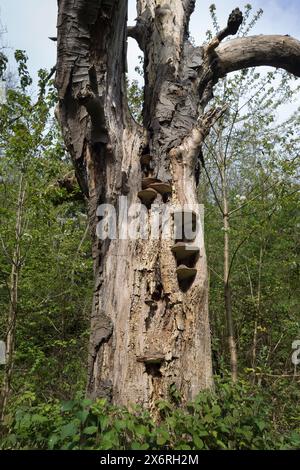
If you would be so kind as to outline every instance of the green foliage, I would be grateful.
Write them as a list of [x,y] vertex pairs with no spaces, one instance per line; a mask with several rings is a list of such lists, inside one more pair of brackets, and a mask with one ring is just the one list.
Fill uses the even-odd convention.
[[[144,92],[143,87],[139,84],[138,80],[131,80],[127,79],[127,95],[128,103],[131,114],[136,121],[140,124],[142,124],[142,112],[143,108]],[[139,64],[135,69],[139,76],[143,77],[143,60],[142,56],[138,56]]]
[[[228,354],[226,339],[226,318],[224,312],[223,284],[224,239],[223,218],[219,207],[223,202],[222,181],[222,170],[226,172],[227,197],[230,226],[229,230],[231,266],[230,277],[232,300],[232,310],[236,333],[240,372],[252,373],[254,381],[260,382],[265,374],[278,375],[285,374],[293,377],[294,370],[291,360],[291,343],[300,335],[299,310],[299,246],[296,235],[299,227],[299,218],[297,188],[297,171],[300,148],[299,143],[299,117],[296,113],[283,119],[281,113],[300,91],[293,76],[281,71],[262,71],[258,69],[249,69],[231,75],[219,82],[214,91],[214,106],[228,105],[227,112],[216,124],[206,141],[204,152],[205,166],[214,190],[210,187],[206,173],[203,172],[199,190],[201,202],[205,202],[205,228],[209,267],[211,271],[210,284],[210,309],[213,334],[214,371],[219,372],[227,364]],[[247,6],[244,16],[245,20],[239,34],[246,35],[262,14],[259,10],[253,17],[251,7]],[[254,329],[257,329],[256,342],[256,356],[253,360]]]
[[[1,449],[65,449],[69,450],[84,449],[107,450],[113,449],[152,450],[165,450],[169,449],[186,450],[225,449],[291,449],[299,447],[300,431],[296,407],[288,411],[295,418],[294,427],[290,428],[286,423],[287,413],[283,417],[280,413],[283,397],[281,388],[272,390],[272,397],[261,389],[251,386],[246,380],[233,385],[223,379],[216,378],[216,388],[214,392],[202,392],[196,399],[185,407],[178,403],[158,402],[159,415],[155,422],[147,413],[137,406],[129,410],[110,405],[103,399],[93,402],[79,396],[75,399],[61,403],[53,400],[47,403],[24,405],[19,403],[16,411],[6,418],[7,433],[2,437]],[[278,400],[276,411],[277,426],[274,427],[274,411],[272,400]],[[294,392],[299,399],[299,390]]]
[[27,66],[27,62],[28,58],[25,52],[25,51],[20,50],[16,50],[15,53],[15,58],[18,64],[18,72],[20,80],[20,85],[22,90],[25,91],[25,90],[28,86],[32,84],[32,79],[29,74],[29,72]]
[[[14,391],[10,400],[15,403],[16,395],[25,396],[32,394],[38,399],[49,397],[63,399],[84,388],[87,347],[89,310],[92,296],[92,261],[90,251],[90,243],[87,232],[87,220],[84,203],[78,198],[79,186],[69,195],[56,183],[72,170],[58,127],[52,116],[56,97],[53,82],[48,80],[49,73],[43,70],[39,72],[38,100],[33,103],[27,89],[31,82],[26,63],[27,57],[23,51],[15,51],[19,67],[19,82],[17,87],[8,89],[6,103],[0,106],[0,247],[0,339],[5,338],[7,331],[7,314],[9,307],[11,262],[16,244],[15,227],[19,185],[22,179],[25,197],[22,213],[22,227],[21,236],[17,241],[20,247],[21,267],[18,291],[18,310],[14,359],[15,367],[12,386]],[[1,367],[0,374],[1,382],[4,371]]]
[[142,122],[142,115],[143,95],[143,91],[139,85],[138,81],[136,80],[131,80],[133,81],[128,81],[127,86],[127,93],[130,110],[132,115],[137,122],[141,124]]

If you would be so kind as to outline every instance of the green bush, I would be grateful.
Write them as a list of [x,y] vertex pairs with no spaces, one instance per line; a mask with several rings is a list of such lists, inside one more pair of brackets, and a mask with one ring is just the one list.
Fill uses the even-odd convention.
[[280,422],[274,423],[274,409],[271,398],[260,389],[242,381],[234,386],[224,380],[217,379],[215,392],[203,392],[192,402],[184,406],[180,405],[178,396],[173,392],[173,400],[169,402],[162,401],[157,404],[159,415],[155,421],[141,408],[135,407],[130,410],[110,405],[103,399],[94,402],[78,397],[74,400],[61,403],[57,401],[28,406],[20,406],[11,416],[6,418],[6,428],[2,430],[1,449],[87,449],[104,450],[117,449],[121,450],[130,449],[178,449],[182,450],[221,449],[275,449],[300,448],[300,429],[296,419],[294,429],[280,428]]

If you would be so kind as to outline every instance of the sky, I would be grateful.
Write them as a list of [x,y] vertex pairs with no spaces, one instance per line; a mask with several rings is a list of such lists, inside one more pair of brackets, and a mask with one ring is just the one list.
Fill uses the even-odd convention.
[[[48,36],[56,36],[56,26],[57,0],[0,0],[0,18],[2,25],[7,31],[2,38],[2,43],[8,46],[9,55],[12,59],[14,49],[25,49],[29,58],[29,67],[31,74],[35,76],[38,69],[43,68],[51,69],[56,61],[56,43],[49,40]],[[230,11],[237,6],[241,8],[247,3],[252,3],[253,10],[264,9],[264,14],[250,34],[289,34],[300,39],[300,0],[254,0],[250,1],[242,0],[196,0],[196,9],[192,16],[190,30],[196,44],[201,45],[205,38],[205,31],[211,27],[209,9],[210,3],[215,3],[220,25],[225,27]],[[129,38],[128,53],[128,69],[130,77],[140,79],[134,71],[140,51],[134,40]],[[128,24],[133,24],[136,16],[135,0],[129,0]]]

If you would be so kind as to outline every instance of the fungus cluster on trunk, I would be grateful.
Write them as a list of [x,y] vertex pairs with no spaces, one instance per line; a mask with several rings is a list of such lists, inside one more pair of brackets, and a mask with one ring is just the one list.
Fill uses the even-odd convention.
[[177,265],[176,271],[180,288],[184,291],[190,287],[194,280],[197,273],[197,270],[195,266],[197,260],[200,252],[199,248],[193,243],[196,237],[197,221],[197,215],[195,211],[179,210],[174,213],[174,225],[175,243],[172,249],[172,251],[176,259]]
[[172,185],[168,182],[164,182],[157,178],[153,176],[153,171],[154,167],[152,163],[153,161],[152,156],[148,153],[142,154],[140,160],[142,172],[142,190],[138,192],[138,196],[142,203],[148,208],[149,208],[159,193],[162,197],[164,202],[168,201],[168,197],[172,192]]
[[[175,244],[171,249],[176,259],[177,265],[176,272],[180,289],[184,291],[187,290],[194,280],[197,273],[195,266],[199,252],[199,247],[192,244],[196,236],[197,214],[192,211],[175,211],[174,216],[174,230]],[[141,154],[140,162],[143,175],[142,180],[142,189],[138,192],[138,196],[142,203],[149,209],[159,193],[162,197],[164,202],[167,202],[169,196],[172,192],[172,185],[168,182],[164,182],[153,176],[152,156],[148,153]]]

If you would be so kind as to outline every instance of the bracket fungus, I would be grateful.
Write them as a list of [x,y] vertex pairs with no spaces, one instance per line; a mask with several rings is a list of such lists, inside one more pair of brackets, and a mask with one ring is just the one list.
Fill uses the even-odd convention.
[[152,183],[149,187],[154,189],[159,193],[162,195],[169,194],[172,192],[172,187],[170,183],[162,182],[154,182],[156,183]]
[[182,264],[183,265],[178,266],[176,270],[179,282],[181,281],[190,280],[194,278],[196,276],[197,270],[196,268],[192,268],[188,267],[187,266]]
[[200,250],[199,251],[199,247],[191,245],[189,245],[184,242],[177,242],[171,249],[177,260],[177,261],[181,261],[191,257],[198,254]]
[[154,189],[148,188],[138,192],[138,196],[143,204],[147,205],[154,201],[157,196],[157,192]]
[[162,181],[154,177],[146,177],[142,179],[142,189],[147,189],[151,184],[160,182],[159,183]]
[[142,356],[137,356],[137,360],[138,362],[142,362],[146,364],[160,364],[165,360],[165,356],[163,353],[157,352],[159,353],[154,352],[152,353],[147,353],[146,355]]

